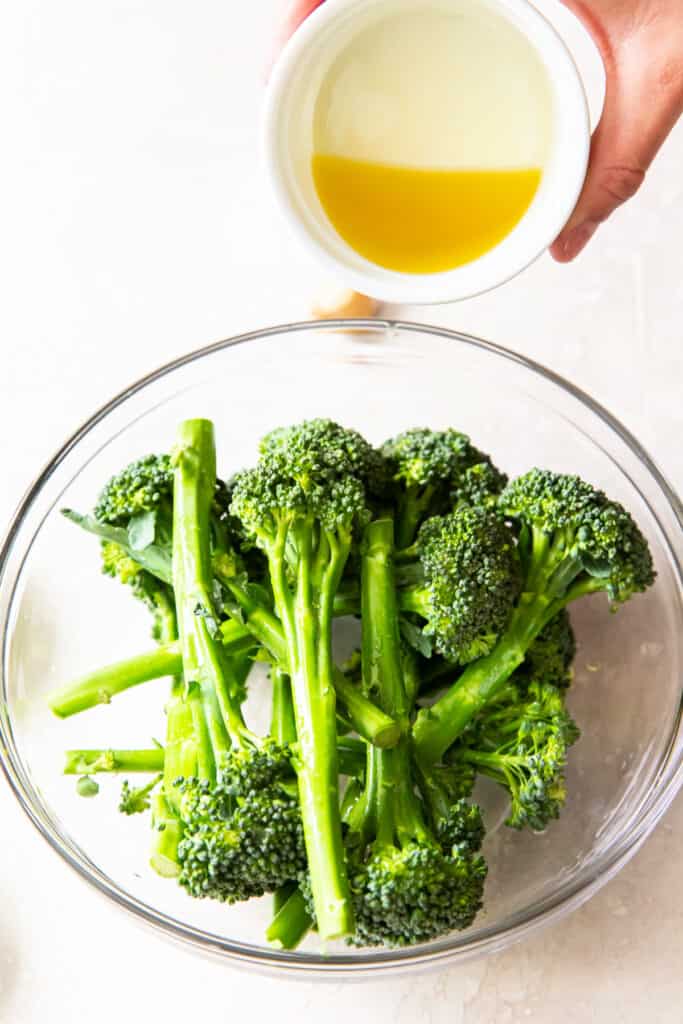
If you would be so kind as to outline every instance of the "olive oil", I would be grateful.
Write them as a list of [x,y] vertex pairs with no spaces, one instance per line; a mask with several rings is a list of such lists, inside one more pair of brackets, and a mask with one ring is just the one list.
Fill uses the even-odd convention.
[[537,190],[541,176],[541,168],[489,169],[434,169],[407,167],[351,159],[334,155],[316,154],[313,159],[313,176],[319,198],[330,221],[340,236],[361,256],[385,268],[405,273],[433,273],[453,269],[477,258],[493,248],[514,228],[528,208]]

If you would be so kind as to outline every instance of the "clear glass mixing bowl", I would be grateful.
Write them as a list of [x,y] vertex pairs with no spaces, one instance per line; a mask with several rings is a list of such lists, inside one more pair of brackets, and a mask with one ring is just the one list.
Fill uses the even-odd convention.
[[[0,613],[3,640],[0,739],[5,774],[27,814],[56,852],[99,892],[164,935],[234,961],[312,976],[360,975],[456,960],[498,950],[581,903],[627,861],[657,822],[683,781],[683,731],[681,725],[683,633],[681,504],[647,454],[619,423],[588,397],[543,368],[494,345],[445,330],[400,323],[352,321],[293,325],[252,333],[195,352],[146,377],[106,405],[63,446],[30,489],[12,524],[1,556]],[[397,951],[354,950],[341,945],[321,952],[314,936],[291,955],[267,947],[262,936],[270,913],[268,899],[230,907],[190,899],[174,883],[157,877],[147,865],[148,825],[141,816],[128,820],[117,816],[118,783],[104,778],[97,800],[78,798],[73,780],[61,776],[61,752],[66,747],[141,746],[163,734],[163,681],[148,683],[116,698],[113,703],[61,722],[49,714],[43,699],[46,692],[78,673],[148,646],[148,614],[115,583],[99,575],[96,543],[58,515],[61,506],[89,509],[99,488],[112,472],[139,454],[169,448],[177,421],[188,416],[211,417],[217,426],[220,472],[224,477],[254,458],[257,439],[271,427],[307,417],[328,416],[359,429],[375,442],[412,425],[463,429],[511,475],[535,465],[580,473],[631,509],[651,543],[659,575],[655,588],[612,615],[604,598],[585,599],[572,612],[579,645],[570,706],[584,733],[569,758],[569,800],[562,818],[542,835],[518,834],[502,825],[506,807],[495,789],[481,791],[489,830],[485,850],[490,867],[485,911],[470,930],[423,946]]]

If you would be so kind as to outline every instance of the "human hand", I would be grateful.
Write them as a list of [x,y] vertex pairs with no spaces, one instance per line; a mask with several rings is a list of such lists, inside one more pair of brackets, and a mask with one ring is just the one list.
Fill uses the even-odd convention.
[[583,249],[598,227],[623,203],[635,194],[656,154],[683,111],[683,7],[680,0],[564,0],[567,6],[583,21],[599,48],[606,70],[606,92],[603,113],[592,140],[588,172],[582,193],[568,222],[551,248],[552,256],[561,263],[571,261]]
[[[583,21],[599,48],[606,70],[606,95],[601,121],[593,136],[587,177],[580,197],[570,218],[551,248],[552,257],[561,262],[569,262],[579,254],[600,225],[623,203],[635,194],[656,154],[683,111],[683,0],[564,0],[567,6]],[[291,0],[284,25],[286,38],[324,0]]]
[[283,21],[280,30],[280,40],[283,44],[296,29],[314,9],[320,6],[323,0],[288,0]]

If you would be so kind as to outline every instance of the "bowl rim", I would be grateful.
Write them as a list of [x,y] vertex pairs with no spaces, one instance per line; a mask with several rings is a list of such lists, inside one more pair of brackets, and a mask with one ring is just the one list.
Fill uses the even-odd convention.
[[[302,978],[318,976],[333,980],[352,975],[358,977],[464,960],[502,949],[575,909],[614,876],[638,850],[672,802],[683,783],[683,746],[669,743],[645,806],[638,807],[637,820],[629,834],[603,851],[588,879],[564,884],[532,908],[513,912],[504,927],[492,926],[470,941],[453,942],[452,935],[427,949],[380,950],[351,956],[288,952],[236,942],[179,921],[159,911],[112,883],[97,867],[68,846],[68,842],[42,818],[35,805],[35,794],[11,745],[11,726],[5,701],[0,698],[0,765],[13,793],[38,832],[79,876],[119,907],[169,938],[234,962],[270,971],[282,969]],[[683,503],[654,460],[627,428],[600,404],[575,385],[538,362],[498,344],[447,328],[400,320],[372,318],[293,322],[242,333],[193,350],[146,374],[102,405],[75,430],[45,465],[25,493],[9,523],[0,548],[0,591],[4,588],[7,565],[25,518],[48,479],[86,435],[124,402],[174,371],[234,346],[296,332],[381,331],[426,334],[492,354],[517,365],[555,385],[588,408],[630,449],[656,484],[683,536]],[[679,586],[683,589],[683,560],[671,544],[671,534],[659,523]],[[0,683],[4,692],[9,624],[6,617],[2,623],[2,657],[0,661]],[[11,607],[17,582],[15,578],[6,607]],[[668,777],[662,787],[664,768]]]

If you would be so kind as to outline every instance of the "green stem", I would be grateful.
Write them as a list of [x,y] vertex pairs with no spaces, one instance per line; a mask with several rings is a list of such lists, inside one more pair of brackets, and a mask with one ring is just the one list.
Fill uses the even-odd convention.
[[75,714],[99,704],[109,703],[113,696],[135,686],[153,679],[175,675],[183,668],[179,644],[169,644],[150,652],[103,667],[85,675],[48,696],[48,704],[55,714],[63,718]]
[[[350,778],[343,795],[341,805],[341,810],[342,820],[345,824],[349,824],[353,818],[354,810],[363,796],[364,790],[364,786],[358,778]],[[368,749],[372,749],[368,744]]]
[[[166,747],[164,752],[162,792],[153,798],[152,807],[153,838],[150,865],[164,877],[175,876],[179,869],[177,862],[177,847],[182,834],[182,825],[179,819],[181,795],[177,785],[177,779],[193,777],[197,772],[197,747],[191,706],[185,701],[185,686],[182,671],[182,658],[172,682],[169,700],[166,706]],[[178,640],[178,627],[174,596],[172,590],[173,603],[168,602],[162,619],[159,640],[168,644]]]
[[64,774],[88,774],[108,772],[146,772],[157,773],[163,770],[164,762],[164,749],[158,748],[134,750],[96,749],[70,750],[65,752]]
[[410,545],[410,546],[396,550],[394,555],[395,563],[399,567],[407,563],[414,563],[419,557],[419,546],[416,542]]
[[341,774],[351,777],[358,777],[362,775],[366,767],[366,752],[368,745],[362,741],[348,737],[339,737],[337,743],[338,749],[339,767]]
[[365,783],[360,793],[356,796],[356,786],[351,783],[344,799],[344,822],[349,826],[350,830],[358,836],[361,846],[365,847],[376,834],[377,827],[381,760],[377,749],[367,744],[366,750]]
[[391,752],[393,773],[392,778],[392,796],[395,833],[401,846],[414,841],[425,841],[429,834],[425,823],[421,805],[412,783],[412,774],[411,753],[408,742],[404,742]]
[[338,938],[353,932],[353,920],[350,893],[344,860],[339,803],[339,779],[334,688],[328,680],[320,678],[319,667],[328,660],[320,655],[323,647],[331,644],[331,636],[321,631],[311,581],[311,531],[306,523],[295,531],[299,558],[293,609],[294,645],[291,650],[291,674],[298,742],[297,772],[301,809],[314,905],[319,933],[323,939]]
[[399,511],[396,528],[396,547],[400,550],[406,549],[414,541],[418,528],[427,508],[434,495],[434,485],[427,485],[422,488],[414,487],[407,487],[399,502]]
[[226,653],[232,656],[244,655],[254,652],[258,645],[258,638],[246,626],[234,619],[228,619],[220,624],[221,641]]
[[407,726],[410,707],[405,693],[397,601],[393,572],[393,546],[394,526],[393,519],[378,519],[368,525],[364,533],[361,578],[362,660],[364,688],[370,693],[377,694],[380,706],[387,713],[396,717],[404,730]]
[[271,669],[270,675],[272,688],[272,705],[270,735],[281,746],[290,745],[296,741],[296,726],[290,679],[279,667],[274,665]]
[[[406,690],[403,670],[405,665],[400,637],[394,573],[394,522],[390,519],[380,519],[369,524],[364,534],[361,573],[362,605],[362,663],[364,686],[377,694],[382,708],[407,725],[411,709],[410,699]],[[394,749],[382,751],[373,750],[367,776],[375,776],[375,798],[366,803],[364,825],[365,833],[375,834],[377,847],[394,845],[397,838],[400,844],[427,834],[412,781],[410,741],[405,735]],[[374,810],[374,821],[366,816]]]
[[298,887],[297,883],[293,881],[289,881],[280,886],[273,894],[272,900],[273,914],[275,917],[286,903],[291,895],[296,891]]
[[339,617],[346,615],[360,615],[360,588],[357,579],[346,579],[340,582],[334,597],[334,616]]
[[523,662],[528,648],[545,624],[548,612],[548,602],[543,598],[530,594],[523,596],[513,615],[507,631],[490,654],[470,664],[451,687],[430,707],[424,708],[419,712],[413,728],[414,745],[418,759],[426,766],[436,763],[461,734],[472,719],[489,701],[496,697],[511,675]]
[[398,601],[401,611],[414,613],[419,615],[424,618],[428,617],[430,610],[430,599],[427,591],[419,587],[410,587],[398,590]]
[[515,640],[503,639],[491,654],[468,666],[456,683],[445,692],[435,704],[420,711],[413,727],[413,735],[417,757],[426,766],[437,762],[460,735],[472,719],[505,684],[513,671],[523,663],[525,652]]
[[224,572],[220,562],[214,562],[214,571],[219,582],[229,593],[238,606],[244,620],[241,624],[232,619],[221,625],[224,645],[231,650],[234,643],[244,642],[245,636],[251,636],[282,662],[286,657],[286,645],[282,627],[275,616],[251,593],[249,588],[238,582],[231,574]]
[[399,740],[402,730],[401,724],[387,714],[364,695],[360,689],[335,666],[333,670],[332,682],[337,695],[344,706],[355,731],[368,742],[382,749],[394,747]]
[[173,542],[173,579],[184,673],[198,747],[198,767],[201,776],[212,780],[230,741],[228,736],[241,733],[241,713],[233,705],[230,680],[220,643],[215,639],[216,620],[212,596],[213,583],[210,546],[210,518],[216,479],[216,462],[213,426],[208,420],[188,420],[179,425],[174,457]]
[[182,829],[180,821],[163,792],[157,792],[151,797],[152,825],[154,836],[150,864],[155,872],[161,876],[169,878],[178,876],[180,869],[178,861],[178,845],[182,837]]
[[[183,677],[177,677],[174,681],[170,698],[166,708],[166,741],[164,767],[164,791],[171,806],[179,813],[181,796],[175,782],[180,778],[185,779],[195,776],[198,771],[198,760],[197,739],[195,733],[192,703],[185,698]],[[203,775],[208,778],[206,771],[211,771],[207,768]],[[200,726],[204,725],[202,718]]]
[[414,757],[413,764],[420,792],[430,813],[432,822],[436,824],[447,817],[451,806],[451,802],[446,792],[432,771],[424,768],[426,767]]
[[276,909],[275,915],[266,932],[267,941],[278,948],[289,950],[295,949],[303,940],[312,926],[312,920],[307,910],[305,901],[299,889],[295,887],[284,903]]

